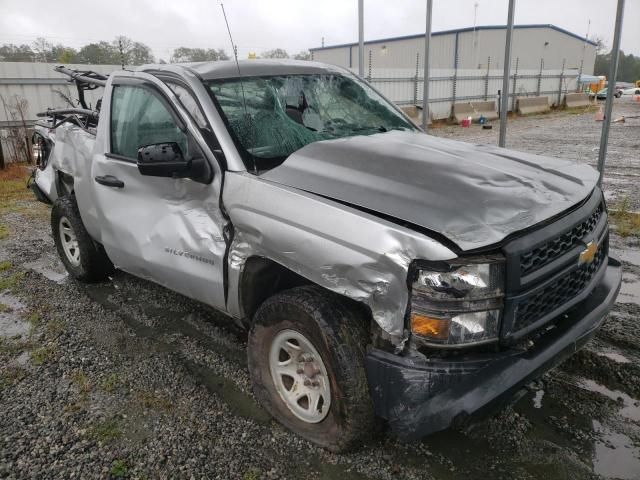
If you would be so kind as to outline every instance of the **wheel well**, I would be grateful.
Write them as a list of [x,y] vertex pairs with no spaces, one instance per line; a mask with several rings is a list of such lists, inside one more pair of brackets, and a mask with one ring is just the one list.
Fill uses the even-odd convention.
[[72,194],[74,191],[74,180],[73,176],[65,173],[61,171],[57,171],[56,180],[56,189],[58,197],[62,197],[66,195]]
[[262,257],[250,257],[246,262],[244,267],[239,290],[241,304],[245,318],[250,319],[261,304],[268,298],[279,292],[298,286],[306,285],[312,283],[307,279],[279,264],[269,259]]
[[[315,285],[325,290],[330,291],[274,261],[264,257],[250,257],[246,262],[239,287],[239,293],[244,317],[248,322],[262,303],[272,296],[282,291],[292,288],[305,285]],[[374,324],[370,307],[365,304],[336,293],[334,293],[361,313],[362,317]]]

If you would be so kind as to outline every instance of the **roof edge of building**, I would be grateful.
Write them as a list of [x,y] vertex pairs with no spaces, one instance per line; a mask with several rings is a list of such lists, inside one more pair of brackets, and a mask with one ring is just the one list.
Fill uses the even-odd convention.
[[[597,47],[597,43],[593,41],[562,28],[551,24],[525,24],[523,25],[514,25],[514,29],[543,28],[549,28],[565,34]],[[456,33],[462,33],[477,30],[495,30],[506,29],[506,25],[485,25],[483,26],[469,27],[432,32],[431,36],[438,36]],[[365,41],[364,44],[369,44],[402,40],[407,40],[419,38],[424,38],[424,33],[416,34],[392,37],[383,38]],[[320,47],[314,47],[309,49],[309,51],[319,51],[331,49],[357,46],[359,42],[353,42]]]

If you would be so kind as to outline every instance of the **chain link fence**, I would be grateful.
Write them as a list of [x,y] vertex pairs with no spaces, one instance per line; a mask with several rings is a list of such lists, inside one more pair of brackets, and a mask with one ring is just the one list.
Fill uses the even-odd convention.
[[[446,119],[451,117],[454,104],[478,101],[487,101],[498,100],[503,78],[503,69],[492,69],[492,59],[488,56],[477,69],[439,68],[432,69],[429,87],[429,103],[432,120]],[[578,91],[578,69],[546,69],[542,58],[538,69],[519,69],[520,59],[516,58],[513,64],[509,87],[510,110],[516,110],[516,97],[548,96],[550,106],[561,106],[565,94]],[[422,106],[423,80],[420,55],[416,54],[415,68],[376,68],[372,64],[370,55],[365,66],[365,78],[388,99],[401,106]],[[357,72],[356,68],[350,70]]]

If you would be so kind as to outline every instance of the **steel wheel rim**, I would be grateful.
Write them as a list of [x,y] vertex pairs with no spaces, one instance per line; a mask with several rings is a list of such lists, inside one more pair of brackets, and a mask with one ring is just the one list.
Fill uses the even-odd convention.
[[272,341],[269,357],[270,370],[276,390],[287,407],[297,418],[307,423],[319,423],[326,417],[330,409],[331,399],[330,381],[323,360],[311,342],[302,334],[294,330],[286,329],[278,333]]
[[80,266],[80,251],[77,238],[69,220],[67,217],[61,217],[59,223],[59,236],[63,250],[68,261],[74,266]]

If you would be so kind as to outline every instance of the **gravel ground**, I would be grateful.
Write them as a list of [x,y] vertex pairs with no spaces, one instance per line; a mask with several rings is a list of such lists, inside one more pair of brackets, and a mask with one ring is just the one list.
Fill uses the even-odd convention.
[[[460,431],[449,430],[412,444],[399,443],[389,432],[382,431],[358,452],[342,455],[327,453],[285,431],[257,406],[250,391],[245,354],[246,337],[227,318],[206,307],[151,283],[117,272],[110,282],[86,286],[69,280],[57,258],[48,226],[48,207],[24,199],[1,212],[0,223],[9,234],[0,243],[0,478],[190,478],[253,479],[263,478],[358,479],[467,479],[471,478],[524,479],[640,478],[640,341],[637,325],[640,309],[640,241],[635,237],[612,237],[613,249],[622,254],[626,274],[622,293],[612,314],[593,342],[559,368],[547,374],[522,397],[499,414]],[[508,147],[596,163],[599,127],[592,114],[556,113],[519,119],[510,123]],[[640,119],[612,125],[609,162],[605,185],[612,202],[628,197],[636,209],[640,209],[637,177],[640,173]],[[495,142],[497,131],[445,127],[434,129],[434,134],[480,143]],[[616,100],[616,115],[640,113],[640,104]]]

